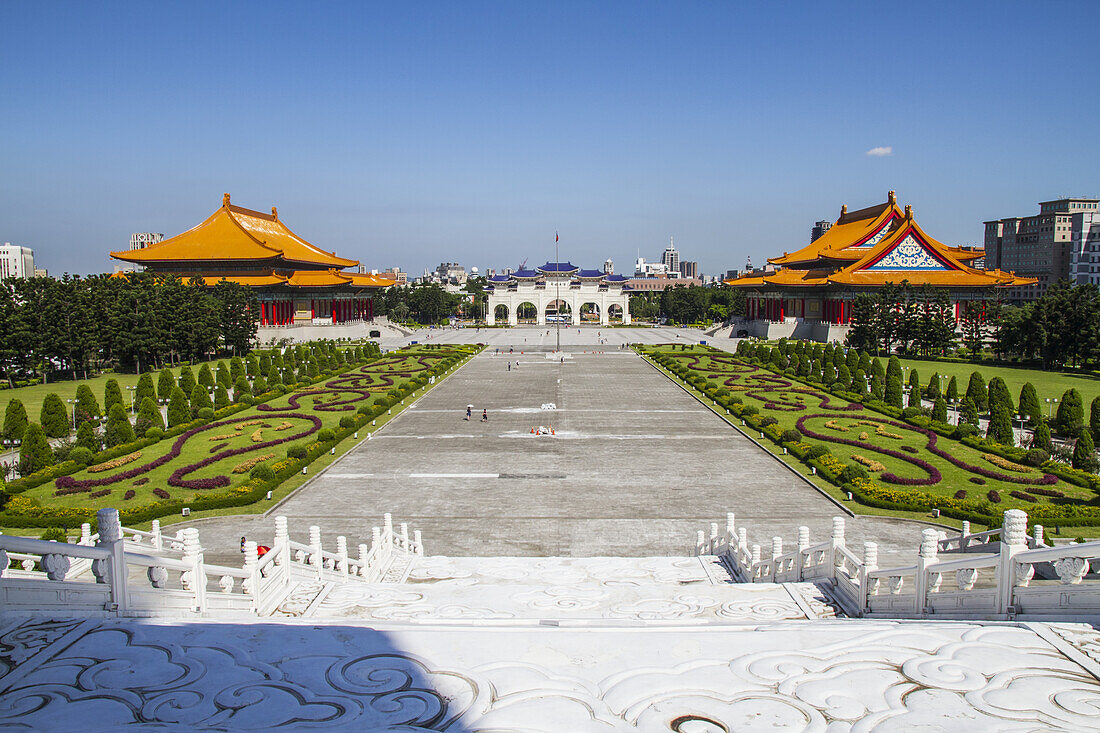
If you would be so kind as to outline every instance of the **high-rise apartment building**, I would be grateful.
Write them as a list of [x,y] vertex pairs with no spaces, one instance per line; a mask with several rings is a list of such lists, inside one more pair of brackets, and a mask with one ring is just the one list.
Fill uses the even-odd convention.
[[811,231],[811,243],[815,241],[831,228],[832,222],[826,220],[816,221]]
[[0,279],[13,278],[31,278],[35,276],[34,253],[30,248],[14,245],[6,241],[0,248]]
[[1074,220],[1071,225],[1073,239],[1071,243],[1071,281],[1077,284],[1093,284],[1100,285],[1100,211],[1090,211],[1073,214]]
[[1100,199],[1090,198],[1064,198],[1040,203],[1040,213],[1032,216],[985,221],[985,268],[998,269],[1038,279],[1035,285],[1010,288],[1006,294],[1008,300],[1018,302],[1034,299],[1042,295],[1051,284],[1061,279],[1070,279],[1074,238],[1080,239],[1081,232],[1074,229],[1083,225],[1085,218],[1077,215],[1097,212]]
[[[138,251],[163,241],[164,237],[164,233],[144,232],[139,232],[131,234],[129,249],[131,251]],[[115,272],[123,272],[142,271],[145,267],[131,263],[126,263],[121,266],[116,266]]]
[[698,263],[695,261],[680,261],[679,272],[681,277],[694,279],[699,277],[698,272]]

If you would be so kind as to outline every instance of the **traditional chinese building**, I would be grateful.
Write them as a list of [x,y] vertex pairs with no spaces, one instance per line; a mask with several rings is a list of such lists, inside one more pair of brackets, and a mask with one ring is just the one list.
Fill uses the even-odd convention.
[[947,290],[958,320],[964,301],[994,299],[998,289],[1030,284],[1033,280],[998,270],[983,269],[984,249],[950,246],[933,239],[916,223],[910,206],[899,210],[894,192],[890,190],[886,203],[850,212],[842,205],[840,217],[806,247],[768,260],[778,270],[725,281],[730,286],[745,289],[747,298],[746,335],[775,338],[784,336],[825,341],[843,338],[851,322],[852,304],[857,294],[874,291],[888,283],[901,284],[904,280],[917,287],[927,285]]
[[624,276],[609,274],[599,270],[583,270],[569,263],[549,262],[532,270],[519,270],[508,275],[495,275],[489,279],[487,291],[487,323],[492,326],[499,320],[515,326],[521,321],[544,325],[549,322],[563,322],[577,325],[586,322],[608,325],[613,322],[630,323],[628,302],[630,289]]
[[260,326],[300,324],[332,324],[373,318],[372,296],[380,289],[395,284],[393,280],[374,275],[345,271],[359,265],[358,261],[337,256],[300,238],[281,221],[274,206],[269,214],[232,205],[228,193],[223,196],[222,206],[204,221],[186,232],[140,249],[109,253],[112,258],[140,265],[150,272],[173,274],[185,279],[200,277],[211,287],[224,279],[254,288],[260,300]]

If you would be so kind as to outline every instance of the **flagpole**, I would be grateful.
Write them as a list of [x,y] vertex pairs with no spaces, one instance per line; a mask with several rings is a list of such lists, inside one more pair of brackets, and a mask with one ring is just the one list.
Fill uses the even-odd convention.
[[[560,354],[561,350],[560,345],[560,316],[561,318],[560,307],[561,303],[560,296],[560,266],[556,279],[556,297],[559,303],[559,308],[556,321],[556,351]],[[558,266],[560,265],[558,251],[558,235],[556,231],[555,238],[555,265]]]

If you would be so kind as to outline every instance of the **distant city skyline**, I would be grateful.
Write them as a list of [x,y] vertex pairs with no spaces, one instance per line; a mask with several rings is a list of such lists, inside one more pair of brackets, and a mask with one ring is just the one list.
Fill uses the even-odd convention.
[[[950,245],[982,245],[984,222],[1031,210],[1037,201],[1100,194],[1100,157],[1094,131],[1099,102],[1091,90],[1099,62],[1066,37],[1066,8],[1059,4],[790,5],[780,14],[769,6],[694,3],[394,4],[195,3],[1,4],[0,85],[0,240],[27,247],[52,274],[110,272],[108,251],[125,249],[133,232],[179,234],[207,215],[227,191],[240,206],[266,211],[276,205],[287,225],[311,242],[379,270],[395,265],[412,274],[448,261],[497,269],[553,258],[554,232],[559,232],[559,258],[595,268],[610,257],[622,272],[638,255],[657,262],[671,235],[682,256],[705,274],[718,274],[805,245],[815,221],[835,220],[843,203],[854,209],[882,202],[890,189],[915,209],[923,224]],[[1029,99],[1066,100],[1058,113]],[[900,45],[883,44],[884,28]],[[1005,39],[1027,37],[1026,49]]]

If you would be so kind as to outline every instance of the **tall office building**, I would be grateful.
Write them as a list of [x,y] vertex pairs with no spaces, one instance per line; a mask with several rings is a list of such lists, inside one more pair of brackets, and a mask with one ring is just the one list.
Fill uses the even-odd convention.
[[675,273],[679,272],[680,256],[674,245],[673,240],[670,236],[670,244],[663,253],[661,258],[661,262],[666,268],[667,272],[671,273]]
[[1093,284],[1100,285],[1100,211],[1074,213],[1071,225],[1072,234],[1071,251],[1071,281],[1077,284]]
[[34,253],[30,248],[14,245],[6,241],[0,248],[0,279],[11,278],[20,278],[27,279],[35,276]]
[[1073,242],[1082,238],[1086,217],[1077,215],[1096,213],[1100,199],[1090,198],[1063,198],[1040,203],[1040,213],[1032,216],[1007,218],[985,221],[985,268],[1014,272],[1018,275],[1036,278],[1036,284],[1009,288],[1005,297],[1010,301],[1020,302],[1040,297],[1053,282],[1071,277]]
[[826,220],[816,221],[811,231],[811,243],[812,243],[822,236],[832,226],[832,222]]
[[698,263],[695,261],[681,261],[679,267],[679,272],[682,277],[695,279],[699,277],[698,272]]

